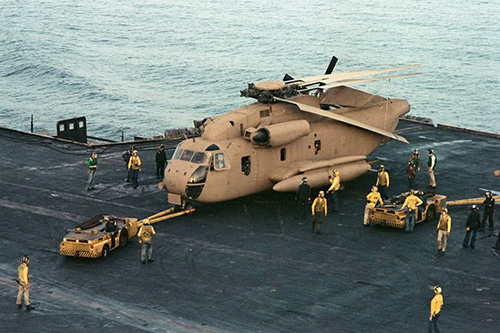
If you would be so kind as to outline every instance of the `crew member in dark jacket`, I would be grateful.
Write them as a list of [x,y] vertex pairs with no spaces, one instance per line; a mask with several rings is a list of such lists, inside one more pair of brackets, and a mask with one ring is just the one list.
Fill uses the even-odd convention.
[[303,177],[302,182],[297,189],[295,199],[297,202],[297,207],[295,217],[295,219],[306,219],[308,214],[309,204],[311,200],[311,189],[307,182],[307,177]]
[[479,207],[475,206],[477,205],[472,205],[471,207],[471,211],[467,219],[466,229],[466,233],[465,238],[463,242],[463,247],[467,248],[469,243],[469,239],[472,232],[472,238],[470,242],[470,246],[473,250],[475,246],[476,234],[481,225],[480,220]]
[[161,144],[158,148],[155,159],[156,163],[156,175],[158,179],[159,179],[163,178],[165,169],[166,161],[167,161],[165,149],[163,144]]
[[111,234],[111,248],[114,248],[115,246],[115,239],[117,235],[119,230],[115,219],[108,219],[107,224],[106,222],[105,230],[106,232]]
[[478,230],[483,231],[485,228],[486,220],[488,217],[489,221],[489,229],[492,231],[494,228],[493,216],[495,204],[495,200],[492,196],[492,193],[489,191],[486,192],[486,197],[483,203],[484,209],[484,213],[480,229]]

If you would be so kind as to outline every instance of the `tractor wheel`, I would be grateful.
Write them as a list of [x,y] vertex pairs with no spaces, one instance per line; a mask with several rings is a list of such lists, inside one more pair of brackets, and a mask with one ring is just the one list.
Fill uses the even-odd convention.
[[101,254],[101,258],[104,259],[108,256],[109,252],[109,247],[106,243],[103,247]]
[[433,222],[435,220],[436,214],[436,209],[434,205],[430,205],[427,210],[426,215],[426,221],[431,222]]
[[121,247],[125,247],[128,243],[129,238],[128,237],[128,231],[125,229],[123,229],[120,234],[119,241],[119,246]]

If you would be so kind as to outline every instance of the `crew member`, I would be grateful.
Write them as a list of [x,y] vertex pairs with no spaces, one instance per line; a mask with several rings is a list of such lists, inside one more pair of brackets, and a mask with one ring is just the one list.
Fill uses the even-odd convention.
[[484,231],[487,218],[489,221],[489,231],[493,231],[494,227],[493,216],[495,205],[495,200],[492,196],[492,194],[489,190],[485,193],[486,197],[484,201],[483,200],[484,211],[483,218],[481,224],[480,231]]
[[165,149],[163,144],[161,144],[158,148],[155,158],[156,166],[156,175],[158,179],[159,179],[163,178],[165,169],[166,161],[167,161]]
[[431,301],[430,308],[430,314],[429,321],[428,332],[431,333],[434,331],[439,333],[440,332],[438,324],[438,320],[440,316],[441,309],[443,304],[443,298],[442,293],[441,295],[442,290],[441,286],[438,285],[433,287],[433,289],[435,293],[435,295]]
[[414,167],[416,171],[420,171],[420,163],[419,150],[417,149],[416,148],[413,152],[412,156],[410,157],[410,161]]
[[472,232],[472,238],[470,242],[470,246],[473,250],[475,246],[476,234],[481,225],[480,218],[479,209],[476,205],[472,205],[470,209],[471,211],[467,219],[466,228],[466,234],[463,243],[463,247],[467,248],[469,244],[469,239]]
[[316,229],[317,234],[321,234],[322,224],[323,224],[323,220],[327,215],[327,201],[324,197],[324,192],[320,191],[317,198],[313,201],[312,207],[312,213],[313,217],[312,224],[312,229]]
[[22,259],[22,263],[18,267],[18,276],[17,281],[19,288],[18,294],[16,302],[18,309],[22,309],[22,298],[24,294],[24,302],[26,306],[26,311],[30,311],[34,309],[34,307],[30,305],[29,296],[30,281],[29,276],[29,270],[28,265],[30,260],[28,255],[24,255]]
[[126,182],[131,182],[131,172],[128,167],[130,159],[135,148],[134,146],[130,146],[128,150],[125,151],[122,155],[123,160],[126,168],[127,170],[127,175]]
[[338,193],[340,188],[340,180],[339,171],[335,169],[333,172],[333,177],[329,176],[329,181],[331,184],[330,188],[327,190],[327,194],[332,192],[332,199],[335,213],[339,211]]
[[388,200],[387,192],[388,186],[389,188],[390,181],[388,172],[385,171],[385,166],[381,165],[378,173],[377,176],[376,186],[377,186],[381,196],[383,200]]
[[435,189],[437,185],[436,186],[435,175],[434,173],[437,160],[437,158],[433,149],[428,149],[429,154],[428,165],[428,170],[430,183],[430,187],[433,189]]
[[[412,156],[410,157],[409,162],[411,165],[410,172],[407,168],[407,173],[409,172],[410,188],[415,188],[415,184],[417,173],[417,171],[420,171],[420,163],[419,150],[415,149],[413,152]],[[410,177],[410,173],[412,176],[414,177]]]
[[438,233],[437,241],[438,245],[438,253],[445,254],[447,242],[447,238],[449,237],[451,229],[451,218],[448,214],[448,210],[445,207],[442,211],[438,224],[436,229]]
[[369,215],[371,211],[376,205],[379,201],[380,205],[383,205],[383,201],[380,194],[377,189],[377,186],[373,186],[372,189],[371,193],[368,194],[366,198],[367,199],[367,203],[365,207],[364,218],[363,222],[364,226],[369,226]]
[[131,157],[129,161],[128,167],[131,173],[131,181],[132,179],[134,189],[136,189],[139,185],[138,180],[139,172],[141,169],[141,161],[136,150],[134,150]]
[[409,189],[415,188],[414,187],[415,183],[416,173],[415,168],[411,161],[408,161],[406,165],[406,171],[409,183]]
[[107,222],[105,228],[105,230],[106,232],[111,234],[111,248],[114,248],[115,246],[115,239],[119,231],[116,219],[109,219],[108,217]]
[[422,202],[422,204],[418,206],[418,214],[417,219],[422,220],[424,219],[424,213],[427,206],[427,198],[424,192],[420,190],[416,194],[418,197]]
[[88,178],[88,182],[86,187],[87,191],[90,191],[95,189],[94,184],[95,186],[95,180],[96,172],[98,167],[97,164],[98,164],[97,159],[98,155],[94,152],[88,160],[87,163]]
[[418,205],[419,206],[423,203],[415,194],[415,190],[411,190],[410,195],[407,196],[401,209],[402,210],[406,208],[407,209],[406,220],[406,227],[405,231],[408,232],[413,232],[414,227],[415,223],[415,216]]
[[307,177],[303,177],[302,182],[297,189],[295,199],[297,202],[297,207],[295,217],[295,219],[306,219],[308,210],[308,205],[311,200],[311,189],[307,182]]
[[141,243],[141,259],[143,264],[147,263],[146,262],[146,257],[148,262],[153,262],[152,255],[152,237],[156,234],[154,229],[150,222],[149,218],[145,220],[137,235],[140,243]]

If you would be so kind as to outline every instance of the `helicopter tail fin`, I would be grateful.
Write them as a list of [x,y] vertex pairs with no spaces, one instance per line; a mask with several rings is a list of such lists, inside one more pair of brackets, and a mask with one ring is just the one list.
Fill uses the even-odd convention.
[[294,80],[294,78],[290,76],[290,75],[286,73],[282,81],[287,81]]

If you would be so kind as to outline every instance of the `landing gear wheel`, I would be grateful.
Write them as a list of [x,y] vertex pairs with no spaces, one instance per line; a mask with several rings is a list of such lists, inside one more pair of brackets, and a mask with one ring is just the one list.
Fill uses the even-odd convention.
[[106,243],[103,247],[101,254],[101,258],[104,259],[108,256],[109,252],[109,247]]
[[427,210],[426,215],[426,221],[431,222],[433,222],[436,216],[436,209],[434,205],[430,205]]
[[128,231],[125,229],[123,229],[120,234],[119,241],[119,246],[123,248],[124,247],[128,244],[128,239],[129,241],[128,235]]

